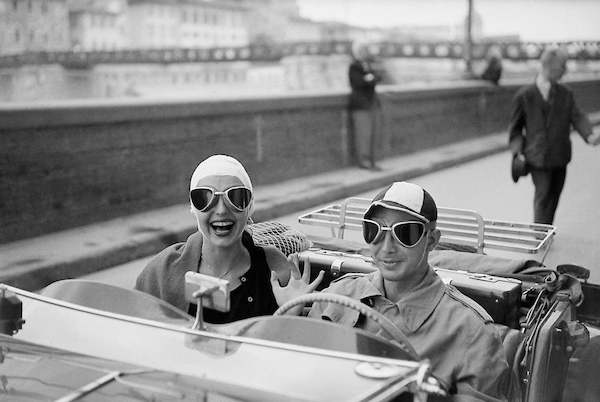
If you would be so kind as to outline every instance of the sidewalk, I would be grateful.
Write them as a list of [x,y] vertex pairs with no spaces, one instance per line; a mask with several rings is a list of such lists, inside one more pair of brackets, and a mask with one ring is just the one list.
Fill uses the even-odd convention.
[[[119,218],[38,237],[0,245],[0,282],[31,290],[38,289],[56,280],[77,277],[156,253],[168,245],[184,239],[196,229],[188,204],[183,204]],[[502,133],[456,143],[441,147],[381,161],[382,171],[370,171],[351,167],[255,188],[255,221],[264,221],[317,205],[383,186],[394,180],[404,180],[498,152],[506,149],[506,134]]]
[[[188,204],[182,204],[37,237],[0,245],[0,282],[30,290],[39,289],[56,280],[78,277],[156,253],[168,245],[183,240],[196,229]],[[317,205],[381,187],[393,181],[409,179],[506,150],[507,146],[507,134],[503,132],[397,157],[386,159],[380,162],[383,171],[370,171],[351,167],[255,188],[255,222],[269,220]],[[589,115],[595,125],[600,123],[600,112]],[[507,159],[507,173],[509,168]]]

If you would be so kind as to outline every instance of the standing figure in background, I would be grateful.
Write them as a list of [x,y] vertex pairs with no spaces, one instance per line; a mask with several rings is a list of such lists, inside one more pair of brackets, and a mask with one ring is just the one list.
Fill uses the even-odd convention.
[[501,77],[502,73],[502,57],[500,49],[496,46],[492,46],[489,50],[487,56],[487,64],[485,69],[481,75],[481,79],[491,82],[495,85],[499,85],[499,81]]
[[352,50],[353,60],[349,68],[349,79],[351,90],[348,106],[351,126],[351,134],[352,156],[359,167],[367,169],[380,170],[376,163],[376,145],[379,141],[381,129],[381,105],[375,89],[377,83],[380,79],[379,75],[375,72],[369,60],[368,48],[365,44],[354,43]]
[[552,224],[566,176],[566,168],[571,159],[571,148],[570,133],[572,125],[587,143],[594,145],[600,144],[600,132],[594,134],[589,119],[578,109],[572,90],[558,82],[566,71],[567,54],[559,48],[548,48],[542,54],[540,60],[540,71],[535,82],[520,89],[513,99],[511,119],[509,126],[509,145],[514,158],[521,158],[527,165],[528,170],[531,174],[535,189],[534,200],[534,223]]

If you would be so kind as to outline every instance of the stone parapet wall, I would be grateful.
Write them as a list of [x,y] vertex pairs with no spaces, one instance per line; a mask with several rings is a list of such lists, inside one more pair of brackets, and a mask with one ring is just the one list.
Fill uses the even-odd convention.
[[[243,162],[256,186],[340,168],[349,164],[346,104],[346,93],[316,93],[297,96],[206,101],[141,101],[137,102],[99,101],[75,101],[45,105],[0,105],[0,243],[7,242],[147,210],[186,202],[190,175],[199,161],[215,153],[231,154]],[[510,102],[517,85],[508,85],[498,88],[476,83],[456,83],[443,88],[403,89],[389,86],[381,90],[385,120],[380,157],[403,154],[504,130],[509,116]],[[589,112],[600,110],[600,81],[570,81],[582,109]]]

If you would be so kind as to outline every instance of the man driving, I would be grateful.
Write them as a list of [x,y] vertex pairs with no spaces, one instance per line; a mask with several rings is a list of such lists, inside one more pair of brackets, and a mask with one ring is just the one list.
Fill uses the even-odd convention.
[[[483,308],[451,286],[446,286],[428,263],[428,255],[438,243],[441,232],[436,228],[437,208],[432,196],[418,185],[405,182],[395,182],[376,195],[364,215],[363,226],[363,237],[369,246],[377,271],[369,274],[348,274],[331,283],[323,292],[340,294],[360,300],[388,318],[404,333],[420,356],[430,360],[432,372],[452,395],[453,400],[468,400],[487,401],[506,400],[510,376],[501,341],[490,317]],[[360,328],[385,336],[376,323],[366,318],[356,311],[331,303],[313,303],[309,316]]]

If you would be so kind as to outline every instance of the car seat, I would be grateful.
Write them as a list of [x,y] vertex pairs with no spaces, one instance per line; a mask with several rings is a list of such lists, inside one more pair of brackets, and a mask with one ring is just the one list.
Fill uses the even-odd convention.
[[520,357],[518,357],[520,347],[525,338],[522,332],[520,331],[501,324],[494,324],[500,336],[508,365],[511,372],[509,388],[507,395],[510,401],[522,401],[522,391],[519,373],[518,370]]

